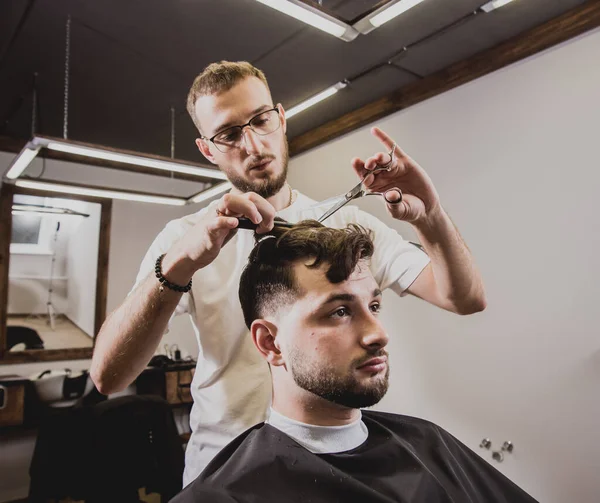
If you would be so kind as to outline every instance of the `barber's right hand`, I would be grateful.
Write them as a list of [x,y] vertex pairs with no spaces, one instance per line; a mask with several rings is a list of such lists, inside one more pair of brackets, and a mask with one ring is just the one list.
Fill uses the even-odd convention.
[[274,227],[275,209],[267,200],[255,193],[249,192],[241,194],[226,194],[218,201],[216,208],[212,207],[202,217],[169,251],[164,258],[162,264],[162,273],[169,281],[179,284],[186,284],[196,271],[210,264],[219,255],[221,248],[237,233],[238,217],[246,217],[254,223],[258,224],[257,233],[267,233]]

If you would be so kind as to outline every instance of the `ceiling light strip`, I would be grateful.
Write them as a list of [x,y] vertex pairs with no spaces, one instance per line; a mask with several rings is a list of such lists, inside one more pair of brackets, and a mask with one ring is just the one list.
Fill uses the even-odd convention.
[[205,201],[222,193],[232,188],[231,182],[227,182],[216,185],[193,196],[188,199],[188,203],[199,203]]
[[318,103],[330,97],[339,91],[347,86],[347,82],[340,82],[326,89],[318,94],[299,104],[286,111],[285,115],[287,119],[289,119],[297,114]]
[[91,215],[63,208],[58,208],[42,206],[30,205],[13,204],[12,209],[12,215],[37,215],[46,216],[51,215],[88,217]]
[[513,1],[514,0],[492,0],[484,4],[481,8],[481,10],[487,13],[488,13],[509,3]]
[[425,0],[392,0],[383,6],[357,21],[352,27],[362,34],[366,34],[370,32],[419,4]]
[[257,0],[257,1],[278,11],[294,18],[327,33],[335,36],[345,41],[352,41],[359,33],[349,25],[299,0]]
[[28,142],[18,155],[14,159],[5,173],[5,177],[9,179],[17,179],[25,170],[37,155],[39,153],[40,147],[30,142]]
[[141,156],[116,152],[93,147],[85,147],[66,142],[43,138],[34,138],[35,144],[53,150],[88,157],[147,167],[172,172],[184,173],[213,179],[226,180],[225,174],[218,170],[214,169],[193,166],[189,166],[175,162],[164,161]]
[[123,191],[77,186],[66,184],[50,182],[44,182],[32,180],[18,179],[15,183],[16,186],[25,188],[41,190],[60,193],[121,200],[179,206],[187,205],[187,200],[183,198],[160,196]]

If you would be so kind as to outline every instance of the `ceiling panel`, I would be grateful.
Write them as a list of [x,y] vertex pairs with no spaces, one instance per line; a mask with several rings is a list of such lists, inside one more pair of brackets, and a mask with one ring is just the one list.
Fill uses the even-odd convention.
[[495,46],[527,30],[556,17],[567,9],[582,4],[585,0],[518,0],[504,8],[498,9],[489,13],[480,13],[454,29],[410,49],[397,61],[403,66],[423,75],[428,75],[484,50]]
[[[65,22],[68,13],[72,15],[72,41],[69,122],[69,138],[162,155],[170,154],[170,106],[176,108],[176,155],[182,159],[203,160],[195,146],[196,131],[185,110],[185,99],[192,80],[206,65],[214,60],[249,60],[267,73],[274,100],[289,108],[337,82],[367,73],[329,100],[306,111],[291,120],[288,133],[290,139],[375,100],[415,80],[490,47],[581,4],[584,0],[518,0],[492,13],[480,15],[435,37],[431,36],[475,11],[485,0],[426,0],[378,29],[346,43],[252,0],[36,0],[19,33],[15,31],[31,0],[14,0],[0,4],[0,134],[28,138],[31,130],[31,97],[33,73],[38,72],[39,133],[62,137]],[[374,0],[322,0],[323,7],[344,18],[353,18],[378,3]],[[379,66],[391,59],[410,72]],[[395,59],[405,46],[410,49]]]
[[[471,12],[475,3],[471,0],[448,2],[444,0],[424,0],[426,1],[367,35],[359,37],[350,43],[337,40],[325,34],[303,31],[265,57],[255,63],[266,72],[275,100],[283,103],[285,107],[290,108],[339,81],[349,78],[376,66],[401,51],[403,47],[410,44],[455,22]],[[322,124],[321,115],[311,111],[312,119],[312,128]]]
[[356,109],[376,99],[380,98],[405,85],[418,79],[410,74],[391,66],[384,66],[355,81],[332,97],[314,106],[310,114],[302,112],[288,120],[288,136],[294,137],[313,129],[315,122],[315,117],[318,113],[318,123],[325,123],[335,119],[348,112]]

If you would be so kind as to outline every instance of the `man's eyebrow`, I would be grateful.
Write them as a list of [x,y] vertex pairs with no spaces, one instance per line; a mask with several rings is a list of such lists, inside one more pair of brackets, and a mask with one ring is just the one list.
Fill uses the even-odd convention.
[[[239,125],[235,123],[230,121],[231,122],[226,122],[218,127],[213,134],[214,135],[219,133],[231,127]],[[261,113],[261,112],[272,108],[270,105],[264,105],[261,106],[250,112],[251,119],[252,118]]]
[[356,295],[341,293],[337,293],[339,294],[333,294],[328,297],[322,304],[322,306],[326,306],[328,304],[339,301],[352,302],[356,299]]
[[[352,294],[342,293],[336,293],[338,294],[333,294],[328,297],[322,304],[323,307],[331,303],[339,301],[352,302],[356,300],[356,296]],[[372,293],[372,297],[377,297],[383,295],[380,289],[376,288]]]

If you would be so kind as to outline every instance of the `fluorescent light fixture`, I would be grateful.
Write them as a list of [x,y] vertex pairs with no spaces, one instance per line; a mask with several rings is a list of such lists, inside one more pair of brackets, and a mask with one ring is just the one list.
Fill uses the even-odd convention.
[[34,180],[17,179],[14,184],[19,187],[42,190],[61,193],[122,200],[180,206],[187,204],[187,200],[183,198],[160,196],[156,196],[149,194],[143,194],[132,192],[120,191],[88,187],[75,186],[61,183],[34,181]]
[[59,215],[89,217],[90,215],[85,213],[79,212],[66,208],[29,204],[22,204],[14,203],[12,206],[12,214],[31,215],[31,214],[40,215],[46,215],[50,214]]
[[509,3],[513,1],[514,0],[492,0],[484,4],[481,8],[481,10],[487,13],[492,11]]
[[299,0],[256,0],[259,2],[276,10],[323,31],[327,33],[335,36],[345,41],[351,41],[359,34],[354,28],[343,22]]
[[66,208],[42,205],[30,204],[13,203],[12,208],[12,213],[32,214],[30,213],[39,214],[50,214],[67,215],[88,217],[91,215]]
[[190,203],[199,203],[207,200],[226,191],[232,188],[231,182],[226,182],[212,187],[197,194],[189,198],[188,201]]
[[363,34],[367,34],[385,23],[409,10],[423,1],[424,0],[392,0],[383,6],[361,19],[356,23],[353,26],[357,31]]
[[320,93],[297,105],[293,107],[289,110],[285,112],[286,120],[327,98],[337,93],[337,91],[346,87],[347,83],[343,82],[339,82],[336,84],[328,88]]
[[41,147],[36,145],[29,141],[13,161],[6,172],[5,177],[9,179],[15,179],[20,176],[37,155]]
[[46,216],[50,214],[54,214],[62,216],[71,216],[84,217],[88,217],[89,215],[82,214],[76,213],[70,213],[52,212],[44,211],[36,210],[38,211],[32,210],[23,210],[13,209],[11,212],[12,215],[35,215]]
[[148,167],[168,171],[201,176],[214,179],[225,180],[226,178],[225,174],[216,169],[205,168],[201,167],[189,166],[175,162],[166,161],[128,154],[124,154],[97,148],[79,146],[66,142],[36,138],[35,143],[51,150],[64,152],[82,156]]

